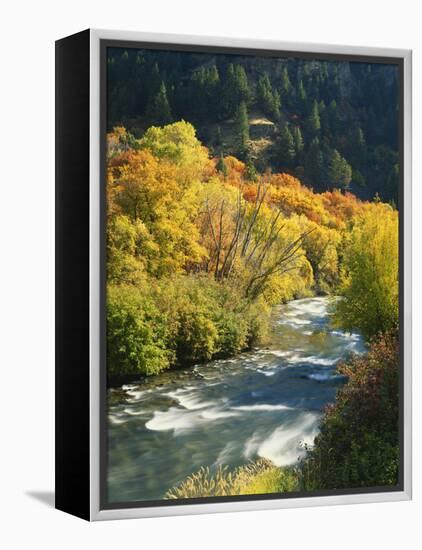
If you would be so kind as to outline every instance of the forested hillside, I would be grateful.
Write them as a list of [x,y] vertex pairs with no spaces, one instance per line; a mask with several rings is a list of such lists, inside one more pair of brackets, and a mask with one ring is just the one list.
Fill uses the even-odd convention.
[[182,119],[192,123],[197,130],[197,135],[215,157],[235,156],[245,162],[250,175],[266,171],[287,172],[300,178],[303,183],[319,192],[339,188],[349,189],[360,198],[372,199],[377,193],[384,202],[398,203],[398,71],[393,65],[308,60],[263,58],[217,54],[192,54],[146,50],[113,48],[108,50],[108,120],[109,130],[116,126],[124,126],[137,138],[142,137],[147,128],[153,125],[161,126]]

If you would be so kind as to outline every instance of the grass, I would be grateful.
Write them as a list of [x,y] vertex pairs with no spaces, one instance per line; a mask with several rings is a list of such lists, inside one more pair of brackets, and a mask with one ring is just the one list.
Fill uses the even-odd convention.
[[165,499],[197,498],[215,496],[247,495],[290,492],[296,490],[298,485],[297,475],[294,470],[286,468],[279,468],[273,465],[269,460],[260,459],[239,467],[232,471],[226,466],[219,466],[215,469],[204,467],[188,477],[178,485],[170,489],[165,495]]

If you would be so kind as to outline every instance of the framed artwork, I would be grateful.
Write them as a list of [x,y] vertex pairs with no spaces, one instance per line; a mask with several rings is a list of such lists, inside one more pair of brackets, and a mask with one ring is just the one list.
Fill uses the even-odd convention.
[[411,499],[411,51],[401,50],[87,30],[56,42],[56,508],[90,520]]

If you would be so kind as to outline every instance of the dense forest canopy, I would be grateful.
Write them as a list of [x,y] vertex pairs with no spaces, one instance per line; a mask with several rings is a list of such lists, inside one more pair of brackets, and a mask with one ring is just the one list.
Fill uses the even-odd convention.
[[175,52],[141,49],[108,48],[108,127],[124,126],[139,139],[150,125],[163,125],[180,120],[186,120],[195,126],[199,138],[214,156],[234,155],[247,163],[250,169],[262,172],[269,169],[291,173],[318,192],[340,187],[351,190],[362,199],[372,199],[377,193],[383,201],[398,204],[399,171],[398,166],[398,69],[395,65],[368,63],[326,61],[217,54]]

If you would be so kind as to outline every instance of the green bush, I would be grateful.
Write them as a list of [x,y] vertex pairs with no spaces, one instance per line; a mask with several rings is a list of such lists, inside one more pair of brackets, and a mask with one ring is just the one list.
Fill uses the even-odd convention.
[[219,357],[229,357],[252,346],[262,338],[269,324],[269,314],[267,309],[257,304],[251,304],[244,300],[236,289],[217,282],[207,276],[181,276],[171,279],[156,280],[146,279],[142,286],[109,286],[107,308],[108,371],[110,375],[140,374],[149,375],[156,374],[171,366],[186,366],[207,361]]
[[174,343],[177,360],[180,365],[185,363],[192,364],[198,362],[204,362],[210,360],[213,356],[215,352],[218,338],[218,333],[217,328],[214,323],[201,308],[199,304],[188,303],[182,305],[177,313],[177,325],[178,327]]
[[172,360],[172,354],[167,345],[167,331],[164,317],[157,308],[152,298],[146,295],[138,288],[131,286],[121,286],[117,287],[109,286],[107,297],[107,343],[108,375],[117,376],[131,374],[142,374],[147,375],[156,374],[169,367]]

